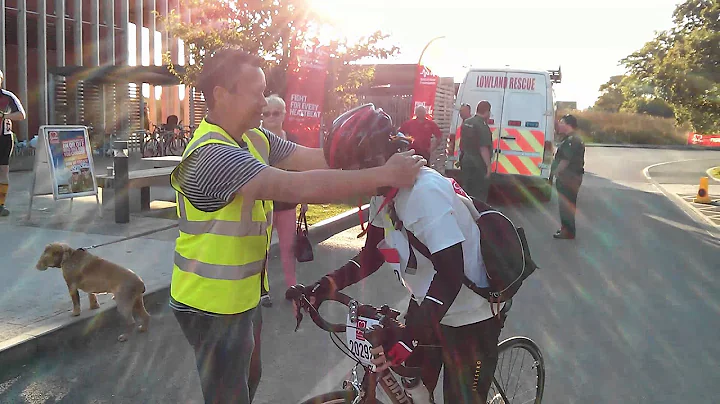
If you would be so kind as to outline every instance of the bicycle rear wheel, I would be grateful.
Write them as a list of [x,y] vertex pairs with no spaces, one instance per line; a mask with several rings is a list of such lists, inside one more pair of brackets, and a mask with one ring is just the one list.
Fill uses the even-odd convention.
[[311,398],[303,402],[302,404],[351,404],[355,398],[355,394],[350,391],[335,391]]
[[529,403],[540,404],[543,397],[545,376],[544,362],[541,351],[535,342],[526,337],[516,336],[501,342],[498,347],[498,361],[493,380],[488,397],[488,403],[499,404],[521,404]]
[[168,155],[179,156],[183,154],[184,150],[188,143],[186,137],[177,137],[171,138],[168,142]]
[[158,140],[154,137],[146,135],[143,140],[141,146],[141,153],[142,157],[156,157],[160,156],[160,145]]

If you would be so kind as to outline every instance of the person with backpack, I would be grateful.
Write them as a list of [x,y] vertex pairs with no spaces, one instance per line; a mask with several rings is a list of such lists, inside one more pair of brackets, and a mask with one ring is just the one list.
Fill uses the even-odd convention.
[[[518,287],[522,279],[509,288],[499,289],[489,282],[479,226],[484,212],[498,212],[483,208],[481,202],[478,210],[457,183],[424,166],[412,188],[402,189],[383,188],[371,199],[365,247],[344,266],[328,274],[307,288],[310,299],[316,306],[336,292],[360,281],[377,271],[386,262],[396,273],[391,276],[401,282],[412,295],[405,319],[405,326],[386,330],[384,344],[374,352],[378,372],[397,364],[423,368],[422,381],[430,393],[434,391],[441,368],[444,364],[444,397],[446,403],[485,403],[498,358],[497,343],[505,318],[499,314],[504,293]],[[383,111],[367,104],[347,112],[335,120],[324,144],[328,166],[338,169],[362,169],[382,165],[390,156],[407,148],[410,140],[394,130],[390,117]],[[513,225],[510,241],[524,245],[524,238],[518,237]],[[521,262],[526,258],[520,250]],[[442,348],[427,348],[429,344]],[[498,302],[495,308],[490,301]]]

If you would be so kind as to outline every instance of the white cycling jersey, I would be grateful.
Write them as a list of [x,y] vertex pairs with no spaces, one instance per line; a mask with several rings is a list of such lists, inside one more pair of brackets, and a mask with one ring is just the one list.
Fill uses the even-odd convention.
[[[410,247],[404,227],[412,232],[429,250],[431,254],[462,242],[465,275],[477,285],[481,287],[488,287],[480,246],[480,231],[463,200],[456,194],[450,181],[431,168],[424,167],[420,172],[413,188],[400,190],[393,200],[397,216],[403,223],[404,229],[396,230],[390,218],[387,205],[378,213],[384,201],[384,196],[376,196],[371,199],[369,212],[370,224],[384,229],[385,238],[378,246],[386,258],[386,262],[395,272],[402,283],[415,297],[419,305],[422,302],[436,273],[433,263],[413,248],[417,263],[417,269],[409,268]],[[455,300],[441,321],[443,325],[457,327],[485,320],[493,316],[489,302],[463,285]]]

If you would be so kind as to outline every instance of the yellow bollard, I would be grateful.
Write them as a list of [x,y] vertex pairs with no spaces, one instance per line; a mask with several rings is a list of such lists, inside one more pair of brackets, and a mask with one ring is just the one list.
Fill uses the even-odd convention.
[[694,200],[695,203],[710,204],[712,203],[709,193],[708,177],[700,177],[700,183],[699,188],[696,196]]

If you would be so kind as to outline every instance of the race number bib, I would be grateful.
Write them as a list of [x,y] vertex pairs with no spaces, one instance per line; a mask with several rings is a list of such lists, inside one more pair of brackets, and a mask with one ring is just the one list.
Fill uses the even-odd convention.
[[371,319],[363,317],[359,317],[356,323],[352,323],[348,314],[346,325],[346,335],[348,347],[353,354],[358,358],[363,365],[372,366],[371,360],[372,356],[371,352],[372,344],[365,339],[363,331],[366,329],[370,329],[374,326],[379,324],[378,320]]

